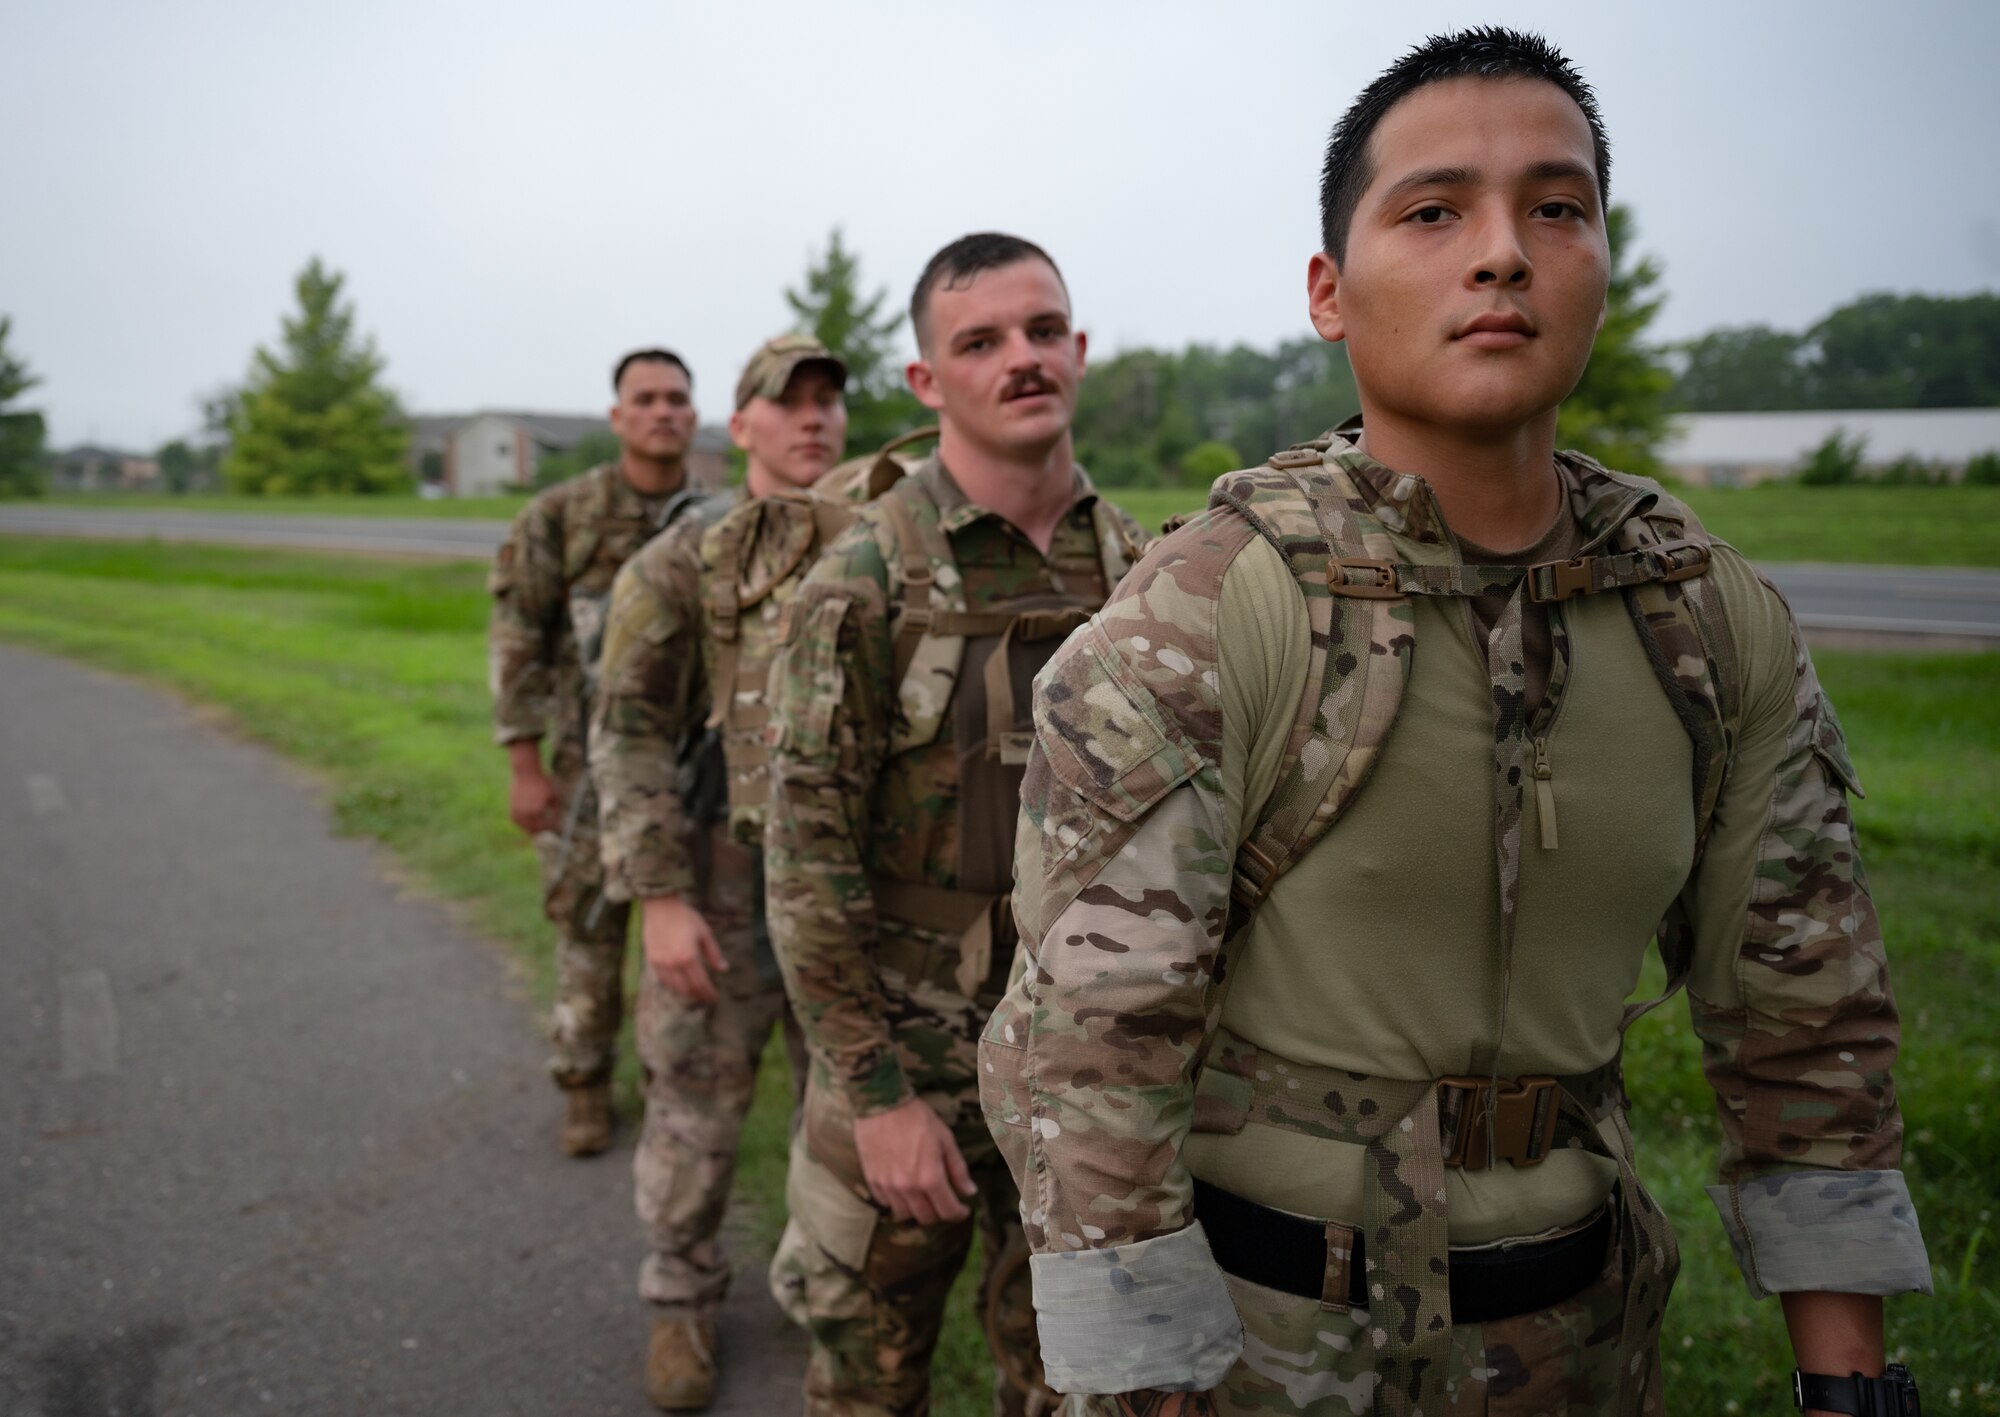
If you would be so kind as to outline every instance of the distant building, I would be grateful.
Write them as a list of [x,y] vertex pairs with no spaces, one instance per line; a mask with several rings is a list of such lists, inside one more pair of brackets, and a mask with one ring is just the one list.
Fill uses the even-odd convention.
[[[567,415],[498,410],[464,414],[418,415],[411,419],[410,461],[419,483],[440,483],[451,497],[500,495],[534,486],[543,454],[571,449],[590,434],[609,431],[604,415]],[[687,462],[691,478],[701,486],[721,486],[726,479],[729,438],[724,428],[705,426],[698,429]]]
[[1956,477],[1969,459],[1983,452],[2000,450],[2000,408],[1828,411],[1730,412],[1679,415],[1659,457],[1667,474],[1692,485],[1743,486],[1795,474],[1803,460],[1834,433],[1863,440],[1863,460],[1870,466],[1886,465],[1906,456],[1947,466]]
[[155,459],[94,445],[79,445],[67,450],[54,452],[50,458],[50,486],[56,491],[76,491],[151,490],[160,487],[160,467]]

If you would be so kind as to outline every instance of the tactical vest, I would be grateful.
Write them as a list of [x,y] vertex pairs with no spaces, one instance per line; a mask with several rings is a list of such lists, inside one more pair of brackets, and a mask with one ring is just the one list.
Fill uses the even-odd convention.
[[[1554,605],[1578,594],[1620,593],[1655,674],[1694,746],[1691,796],[1700,858],[1739,722],[1741,677],[1726,620],[1706,579],[1713,543],[1690,512],[1641,481],[1610,472],[1578,454],[1557,454],[1578,474],[1624,489],[1612,530],[1590,541],[1574,560],[1535,566],[1425,566],[1401,562],[1384,515],[1336,459],[1348,446],[1329,434],[1217,482],[1209,506],[1232,509],[1283,556],[1304,597],[1313,628],[1306,691],[1295,715],[1275,786],[1237,847],[1226,941],[1237,938],[1285,871],[1330,829],[1361,788],[1393,727],[1415,650],[1408,596],[1469,597],[1501,587],[1528,601]],[[1375,1305],[1377,1411],[1405,1415],[1437,1399],[1428,1376],[1440,1371],[1450,1345],[1444,1169],[1538,1162],[1557,1146],[1576,1146],[1614,1161],[1620,1173],[1619,1226],[1627,1289],[1619,1356],[1621,1414],[1658,1410],[1660,1381],[1651,1360],[1678,1257],[1671,1227],[1633,1169],[1617,1060],[1579,1078],[1391,1080],[1299,1064],[1219,1028],[1211,1037],[1196,1078],[1195,1130],[1236,1131],[1249,1121],[1365,1146],[1370,1158],[1365,1224]],[[1503,963],[1510,951],[1523,793],[1537,772],[1518,705],[1496,710],[1497,869],[1501,878]],[[1621,1029],[1680,989],[1691,970],[1692,932],[1681,924],[1660,931],[1668,986],[1656,999],[1627,1007]],[[1520,658],[1517,612],[1511,644],[1496,629],[1488,651],[1500,704],[1503,657]],[[1598,1128],[1613,1122],[1625,1144],[1614,1153]]]
[[[700,538],[701,591],[709,638],[713,646],[711,708],[705,727],[716,736],[727,765],[727,810],[735,833],[746,845],[759,846],[769,796],[768,659],[743,656],[743,616],[774,598],[786,608],[810,564],[859,516],[862,507],[903,478],[911,461],[904,452],[911,444],[937,436],[935,426],[904,434],[872,454],[845,461],[827,472],[810,489],[784,489],[746,505],[742,514],[717,520]],[[749,580],[749,562],[767,517],[777,511],[775,503],[792,512],[780,556],[754,583]],[[782,628],[773,639],[784,640]]]
[[619,568],[651,538],[667,528],[687,508],[710,500],[711,493],[688,485],[669,497],[656,516],[620,514],[614,511],[614,479],[621,476],[616,464],[606,464],[586,475],[587,481],[565,508],[562,564],[568,615],[576,642],[586,701],[595,696],[612,585]]
[[[1013,834],[1032,735],[1032,680],[1068,635],[1101,607],[1102,601],[1071,594],[1022,596],[973,612],[938,510],[921,482],[905,477],[878,498],[893,540],[901,587],[894,606],[892,663],[899,707],[888,750],[891,755],[931,746],[949,717],[959,766],[958,849],[953,888],[878,876],[870,883],[879,914],[957,940],[956,959],[912,959],[890,958],[899,947],[885,940],[883,961],[911,975],[950,981],[966,998],[978,998],[992,983],[993,965],[1010,957],[1016,934],[1011,907]],[[1110,505],[1100,498],[1091,510],[1105,592],[1115,588],[1139,553]],[[930,504],[928,517],[914,514],[919,504]]]

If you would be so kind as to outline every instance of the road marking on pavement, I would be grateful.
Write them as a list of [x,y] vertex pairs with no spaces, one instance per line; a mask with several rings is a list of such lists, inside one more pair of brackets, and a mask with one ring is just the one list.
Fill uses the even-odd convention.
[[59,783],[54,777],[38,774],[28,774],[24,780],[32,809],[36,815],[47,815],[65,811],[68,805]]
[[64,975],[59,981],[59,1029],[62,1079],[71,1080],[117,1073],[118,1029],[116,1012],[108,976],[102,969]]
[[1795,617],[1804,629],[1868,631],[1897,634],[1917,634],[1949,636],[1971,639],[2000,639],[2000,624],[1971,621],[1906,619],[1885,617],[1802,613]]

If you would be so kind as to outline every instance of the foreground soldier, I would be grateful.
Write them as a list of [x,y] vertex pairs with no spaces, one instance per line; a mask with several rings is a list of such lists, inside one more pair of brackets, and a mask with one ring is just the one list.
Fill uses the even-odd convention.
[[[979,1227],[989,1272],[1019,1233],[1016,1194],[978,1114],[973,1054],[979,1026],[999,996],[1014,939],[1009,908],[1012,827],[1026,745],[1028,684],[1062,637],[1104,601],[1142,542],[1134,523],[1098,496],[1073,462],[1069,429],[1085,352],[1060,275],[1042,250],[1018,238],[978,234],[934,256],[916,286],[911,314],[921,356],[907,371],[915,394],[941,417],[940,451],[878,499],[817,566],[799,593],[772,681],[772,789],[767,854],[772,937],[814,1061],[787,1189],[792,1221],[773,1267],[774,1290],[813,1337],[805,1401],[808,1413],[922,1413],[946,1295]],[[1028,1410],[1032,1344],[1019,1345],[1000,1389],[1002,1411]]]
[[[765,802],[764,687],[782,613],[817,553],[828,512],[803,495],[838,460],[845,440],[844,365],[808,336],[770,340],[752,358],[739,380],[730,430],[747,459],[745,495],[710,498],[635,555],[614,583],[590,745],[590,768],[600,799],[606,893],[611,901],[641,901],[644,955],[634,1032],[645,1073],[646,1115],[634,1165],[637,1208],[653,1245],[640,1273],[640,1295],[657,1307],[645,1369],[646,1394],[663,1409],[700,1409],[712,1400],[716,1376],[716,1320],[732,1271],[718,1239],[761,1052],[786,1004],[764,925],[761,838]],[[790,1019],[796,1087],[803,1088],[804,1062]]]
[[567,1155],[588,1156],[607,1149],[612,1133],[610,1078],[622,1007],[621,976],[630,907],[604,901],[597,835],[597,804],[585,770],[588,705],[612,580],[621,565],[684,504],[685,460],[696,426],[689,371],[677,355],[658,349],[631,353],[616,366],[611,424],[621,443],[621,457],[540,493],[517,516],[490,576],[489,668],[497,741],[506,748],[510,765],[509,816],[533,836],[544,869],[544,911],[557,930],[552,1075],[569,1099],[559,1142]]
[[1674,982],[1685,980],[1727,1141],[1714,1197],[1753,1294],[1780,1293],[1800,1363],[1807,1371],[1882,1373],[1881,1294],[1930,1289],[1927,1260],[1899,1165],[1901,1122],[1889,1073],[1898,1034],[1879,931],[1853,848],[1845,745],[1792,619],[1776,591],[1654,485],[1553,450],[1557,407],[1581,376],[1607,296],[1606,151],[1589,88],[1538,38],[1483,30],[1427,43],[1370,86],[1333,132],[1309,287],[1315,328],[1350,347],[1364,423],[1217,483],[1208,512],[1164,540],[1042,675],[1017,862],[1025,964],[979,1050],[989,1117],[1022,1185],[1048,1380],[1090,1412],[1660,1412],[1657,1329],[1677,1263],[1671,1230],[1635,1174],[1617,1070],[1626,1000],[1656,927]]

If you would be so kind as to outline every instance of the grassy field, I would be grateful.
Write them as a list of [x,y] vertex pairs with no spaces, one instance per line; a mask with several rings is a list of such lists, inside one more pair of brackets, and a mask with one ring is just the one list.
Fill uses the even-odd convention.
[[[531,852],[505,820],[502,761],[486,738],[480,567],[241,550],[0,538],[0,638],[144,676],[228,711],[243,731],[322,773],[340,828],[385,840],[417,880],[464,906],[476,928],[512,947],[545,992],[548,952]],[[1891,938],[1906,1038],[1899,1078],[1910,1129],[1908,1166],[1937,1273],[1938,1297],[1892,1305],[1891,1344],[1921,1376],[1930,1411],[2000,1412],[2000,1241],[1993,1212],[2000,1157],[1995,1074],[2000,1052],[2000,654],[1907,656],[1822,654],[1821,671],[1840,705],[1870,797],[1857,808],[1874,888]],[[1648,1174],[1679,1226],[1687,1259],[1667,1332],[1673,1410],[1702,1413],[1790,1411],[1784,1385],[1790,1368],[1776,1306],[1748,1303],[1702,1187],[1712,1162],[1716,1128],[1684,1010],[1667,1007],[1644,1021],[1631,1042],[1635,1118]],[[784,1132],[782,1066],[770,1067],[745,1150],[742,1191],[757,1208],[753,1231],[768,1244],[781,1222]],[[940,1413],[983,1414],[980,1349],[961,1285],[940,1366]]]
[[[1793,483],[1768,483],[1751,489],[1682,489],[1707,527],[1755,560],[2000,567],[2000,487],[1803,487]],[[48,500],[55,505],[308,515],[349,515],[507,519],[522,505],[518,496],[425,502],[412,496],[300,498],[146,494],[68,494]],[[1123,489],[1108,494],[1150,528],[1170,516],[1199,508],[1205,502],[1205,488]]]
[[[2000,487],[1805,487],[1788,483],[1769,483],[1748,489],[1680,489],[1710,532],[1731,542],[1753,560],[1768,562],[1816,562],[2000,567]],[[1206,494],[1186,489],[1112,489],[1107,494],[1151,528],[1165,518],[1201,506]]]

